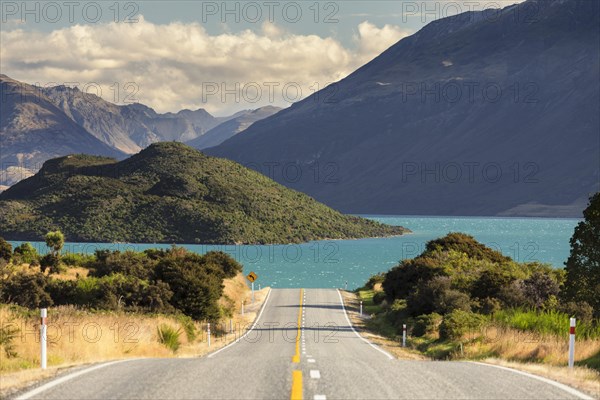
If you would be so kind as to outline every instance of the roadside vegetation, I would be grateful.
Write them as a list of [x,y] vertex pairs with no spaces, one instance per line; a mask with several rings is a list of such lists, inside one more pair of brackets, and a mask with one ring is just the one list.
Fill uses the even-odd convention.
[[552,365],[566,365],[568,358],[569,317],[577,317],[576,364],[600,371],[600,218],[600,194],[595,194],[584,214],[585,220],[578,225],[571,241],[571,255],[564,269],[555,269],[550,266],[537,263],[518,263],[462,233],[452,233],[428,243],[423,253],[414,259],[404,260],[388,272],[371,277],[364,287],[356,290],[366,313],[372,316],[364,322],[366,328],[395,340],[400,340],[404,323],[408,329],[407,347],[434,359],[475,359],[498,358],[511,361],[545,363]]
[[39,307],[49,307],[48,344],[48,365],[52,367],[132,357],[196,356],[207,352],[207,324],[211,323],[212,343],[213,348],[221,346],[240,336],[252,321],[259,303],[266,293],[257,293],[257,304],[247,304],[245,316],[240,315],[241,301],[248,302],[249,290],[241,273],[243,266],[225,253],[215,252],[199,255],[175,246],[167,250],[147,250],[143,252],[98,251],[94,254],[62,254],[64,235],[58,231],[46,234],[46,242],[51,252],[41,256],[31,244],[25,243],[13,249],[9,243],[0,238],[0,370],[4,382],[12,382],[14,374],[18,371],[39,367]]

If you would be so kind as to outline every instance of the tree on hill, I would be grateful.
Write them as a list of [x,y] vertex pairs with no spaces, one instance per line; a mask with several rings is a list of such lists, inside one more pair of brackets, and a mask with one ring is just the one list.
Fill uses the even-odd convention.
[[583,213],[585,219],[578,224],[570,241],[571,247],[571,252],[566,264],[566,279],[562,295],[567,302],[577,302],[581,306],[584,302],[592,306],[595,317],[600,317],[600,202],[600,192],[593,195],[587,208]]

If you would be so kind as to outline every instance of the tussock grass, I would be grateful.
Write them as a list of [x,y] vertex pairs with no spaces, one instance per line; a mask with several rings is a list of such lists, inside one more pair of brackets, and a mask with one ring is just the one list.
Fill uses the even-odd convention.
[[165,324],[161,324],[157,329],[157,333],[159,342],[172,351],[176,353],[179,348],[181,344],[180,339],[181,331],[182,333],[181,327],[177,329]]

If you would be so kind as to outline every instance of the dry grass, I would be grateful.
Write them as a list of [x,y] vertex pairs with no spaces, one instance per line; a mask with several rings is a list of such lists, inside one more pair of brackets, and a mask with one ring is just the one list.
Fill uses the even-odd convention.
[[[208,347],[205,323],[193,323],[198,337],[189,339],[185,331],[185,321],[174,316],[137,314],[121,312],[92,312],[65,306],[50,308],[48,312],[48,371],[40,371],[39,318],[35,315],[27,316],[21,311],[16,311],[7,306],[0,306],[0,326],[13,325],[20,329],[20,335],[13,342],[17,357],[8,358],[0,346],[0,397],[35,380],[55,375],[58,371],[70,366],[127,358],[197,357],[224,346],[239,337],[253,321],[268,292],[268,288],[256,292],[256,302],[247,306],[244,317],[240,315],[241,300],[246,300],[246,304],[250,303],[251,295],[244,281],[244,277],[240,274],[234,278],[225,281],[225,294],[221,300],[222,304],[231,304],[231,318],[226,317],[216,326],[211,326],[211,348]],[[181,345],[176,354],[159,342],[157,328],[163,324],[181,330],[180,341]],[[235,331],[229,334],[229,322],[230,318]]]
[[[53,278],[59,280],[75,280],[79,278],[79,277],[83,278],[87,277],[89,273],[89,269],[82,267],[69,267],[66,271],[56,274],[52,274]],[[38,270],[40,268],[35,268]]]
[[[508,360],[531,362],[542,362],[547,364],[559,366],[567,364],[568,360],[568,337],[546,336],[537,335],[531,332],[524,332],[513,329],[489,327],[485,333],[484,340],[471,343],[465,346],[464,350],[466,358],[475,358],[483,354],[492,354]],[[584,360],[600,353],[600,340],[577,340],[575,350],[575,360]]]
[[361,335],[373,343],[377,344],[385,350],[399,359],[408,360],[426,360],[427,358],[416,351],[407,348],[403,348],[399,342],[390,339],[386,337],[367,330],[366,331],[365,322],[369,317],[365,315],[361,316],[359,312],[358,296],[354,293],[346,291],[341,291],[346,310],[353,325],[359,330]]

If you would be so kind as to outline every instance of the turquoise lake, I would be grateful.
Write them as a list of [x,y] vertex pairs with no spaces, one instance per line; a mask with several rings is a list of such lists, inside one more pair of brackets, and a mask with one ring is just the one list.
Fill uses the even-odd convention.
[[[351,289],[361,286],[373,274],[388,270],[402,259],[414,257],[421,253],[427,241],[444,235],[450,232],[463,232],[471,235],[481,242],[520,262],[540,261],[562,269],[570,251],[569,240],[579,219],[447,217],[383,216],[366,216],[391,225],[401,225],[410,229],[413,233],[399,237],[351,240],[319,241],[301,244],[257,246],[253,245],[182,245],[192,251],[203,253],[212,250],[220,250],[226,252],[243,264],[246,274],[253,270],[258,276],[257,285],[276,287],[334,288],[346,286]],[[136,244],[66,243],[64,251],[92,253],[97,249],[130,250],[139,251],[150,248],[166,248],[170,245]],[[47,251],[44,243],[33,243],[42,253]],[[10,242],[17,245],[21,242]]]

